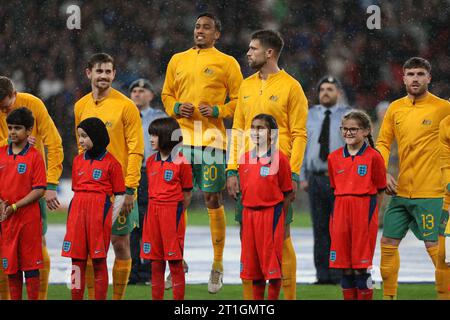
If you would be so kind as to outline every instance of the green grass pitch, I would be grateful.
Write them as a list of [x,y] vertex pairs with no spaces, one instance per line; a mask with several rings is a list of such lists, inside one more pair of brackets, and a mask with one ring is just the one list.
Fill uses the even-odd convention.
[[[188,300],[242,300],[242,287],[239,285],[225,285],[219,293],[214,295],[207,292],[207,285],[187,285],[185,298]],[[342,300],[342,294],[339,286],[335,285],[319,285],[297,284],[297,299],[302,300]],[[398,294],[399,300],[436,300],[436,295],[434,284],[399,284]],[[151,300],[151,286],[139,285],[127,286],[125,300]],[[49,285],[48,300],[71,300],[70,291],[66,285]],[[381,300],[382,296],[382,289],[374,289],[374,300]],[[172,299],[172,294],[171,290],[165,290],[165,299]],[[112,291],[112,286],[110,286],[108,292],[108,299],[111,299]],[[284,298],[282,292],[280,298]]]

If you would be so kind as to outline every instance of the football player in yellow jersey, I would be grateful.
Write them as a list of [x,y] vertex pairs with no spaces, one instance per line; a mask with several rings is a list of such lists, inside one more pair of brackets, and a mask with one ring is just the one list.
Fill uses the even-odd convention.
[[[232,139],[230,149],[230,156],[227,169],[227,186],[229,194],[238,200],[238,208],[240,207],[237,171],[238,164],[236,160],[240,155],[249,149],[247,138],[242,146],[242,133],[250,131],[252,118],[261,112],[274,116],[279,126],[279,149],[289,157],[292,170],[292,179],[293,191],[291,201],[295,200],[295,194],[299,180],[299,174],[307,142],[307,131],[306,126],[308,110],[307,99],[299,82],[278,66],[278,62],[283,46],[283,40],[279,33],[269,30],[264,30],[253,33],[247,54],[249,66],[258,71],[243,81],[239,92],[238,101],[234,117]],[[285,300],[296,300],[296,256],[290,234],[290,224],[293,220],[293,211],[291,205],[286,216],[286,232],[283,244],[282,263],[282,286]],[[243,280],[244,299],[250,300],[252,296],[252,281]],[[238,209],[236,221],[241,222],[241,213]]]
[[[449,217],[450,205],[450,116],[448,116],[443,120],[441,121],[439,131],[439,137],[441,149],[441,169],[446,190],[442,214],[439,239],[438,243],[439,247],[438,259],[436,269],[436,287],[438,295],[438,299],[443,300],[450,300],[450,225],[448,217]],[[442,236],[442,230],[444,230],[444,236]]]
[[239,65],[234,58],[221,52],[214,47],[215,43],[220,37],[221,23],[213,14],[205,13],[198,16],[194,30],[194,47],[174,55],[168,65],[162,95],[162,100],[167,114],[177,120],[182,130],[184,147],[183,152],[186,158],[192,162],[194,184],[202,190],[208,213],[214,254],[214,259],[208,285],[208,292],[215,294],[221,289],[223,280],[223,254],[226,226],[224,206],[221,192],[225,187],[225,153],[226,147],[225,130],[223,118],[233,118],[239,87],[242,81],[242,76]]
[[[111,87],[116,73],[114,61],[110,55],[103,53],[97,53],[90,57],[86,70],[86,74],[91,83],[92,92],[86,95],[76,102],[74,110],[75,116],[75,129],[82,120],[91,117],[100,118],[106,125],[111,141],[107,149],[121,164],[124,176],[126,188],[125,200],[122,211],[118,217],[113,223],[111,241],[114,249],[115,259],[113,270],[113,300],[123,299],[131,269],[130,234],[139,221],[138,210],[135,198],[137,188],[139,184],[141,165],[144,153],[143,129],[138,109],[131,99]],[[88,288],[89,299],[94,300],[94,289],[92,263],[88,264],[88,268],[86,272],[86,281]]]
[[[6,77],[0,76],[0,144],[7,144],[8,132],[6,121],[6,116],[13,110],[20,107],[25,107],[31,110],[35,119],[35,123],[29,142],[37,148],[46,160],[47,168],[47,189],[45,193],[45,197],[39,201],[43,225],[43,269],[40,270],[40,279],[39,300],[47,300],[48,284],[50,269],[50,258],[46,247],[45,236],[47,230],[46,207],[51,210],[57,209],[60,204],[57,197],[57,193],[56,189],[62,172],[62,164],[64,156],[61,137],[43,102],[39,98],[27,93],[17,92],[14,88],[12,81]],[[0,299],[8,298],[8,294],[5,294],[4,288],[8,285],[4,280],[0,266]]]
[[438,287],[444,283],[445,271],[438,268],[442,265],[438,260],[438,238],[443,235],[442,216],[443,199],[445,192],[442,176],[440,162],[439,127],[442,120],[450,114],[450,103],[428,92],[428,86],[431,80],[431,64],[426,60],[419,57],[413,57],[406,61],[403,67],[403,79],[408,95],[391,103],[383,120],[376,146],[388,166],[391,144],[395,138],[398,144],[399,166],[400,164],[398,181],[388,173],[387,178],[387,188],[386,193],[393,196],[384,215],[384,224],[383,235],[381,239],[381,273],[383,280],[383,298],[387,300],[397,299],[397,283],[400,261],[398,246],[410,228],[419,240],[422,240],[433,263],[437,267],[436,278],[436,283]]

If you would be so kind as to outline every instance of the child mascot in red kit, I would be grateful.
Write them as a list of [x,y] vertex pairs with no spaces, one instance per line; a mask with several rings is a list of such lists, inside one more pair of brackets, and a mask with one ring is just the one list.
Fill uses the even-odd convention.
[[253,280],[253,300],[264,300],[266,281],[269,281],[268,294],[268,300],[278,300],[281,286],[282,251],[285,228],[285,213],[287,212],[289,195],[292,191],[291,171],[288,158],[276,148],[278,127],[276,121],[271,115],[259,114],[252,119],[250,136],[255,148],[246,153],[241,157],[238,168],[239,180],[242,192],[243,218],[241,234],[241,279],[248,280]]
[[[86,265],[88,257],[92,258],[94,270],[95,286],[95,300],[106,300],[108,285],[108,276],[106,260],[110,242],[112,222],[119,214],[125,191],[125,187],[121,165],[106,149],[110,141],[105,124],[99,118],[87,118],[78,125],[77,130],[80,145],[85,151],[74,158],[72,172],[72,188],[74,195],[68,211],[67,228],[62,250],[62,256],[72,258],[72,300],[82,300],[84,295]],[[115,196],[113,205],[111,198]]]
[[334,208],[330,218],[330,233],[331,237],[330,260],[330,268],[338,268],[343,269],[342,286],[344,300],[371,300],[373,295],[372,280],[367,270],[372,264],[376,243],[378,227],[378,198],[386,187],[386,168],[381,154],[375,149],[371,133],[371,122],[369,116],[361,111],[351,111],[344,116],[342,120],[341,132],[346,144],[329,155],[328,161],[330,184],[335,196]]
[[160,300],[164,298],[164,276],[166,261],[168,261],[172,280],[173,300],[183,300],[185,293],[185,275],[183,267],[184,242],[186,228],[185,211],[189,205],[191,198],[191,191],[193,187],[192,178],[193,180],[191,165],[180,152],[182,137],[180,127],[176,120],[172,118],[161,118],[153,121],[150,125],[148,130],[152,149],[158,152],[148,158],[146,165],[148,180],[148,209],[144,219],[142,238],[141,258],[151,260],[152,272],[152,300]]

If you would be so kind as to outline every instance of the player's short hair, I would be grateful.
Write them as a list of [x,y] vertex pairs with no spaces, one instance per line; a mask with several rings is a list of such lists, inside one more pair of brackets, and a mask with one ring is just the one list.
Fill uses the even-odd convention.
[[204,12],[205,13],[201,13],[197,18],[197,20],[202,17],[207,17],[213,20],[214,21],[214,25],[215,29],[219,32],[221,32],[222,25],[220,19],[212,13]]
[[20,107],[20,108],[15,109],[9,113],[6,119],[6,123],[12,125],[23,125],[27,130],[33,128],[34,124],[34,118],[32,113],[29,109],[24,107]]
[[[174,147],[183,141],[183,138],[181,134],[181,129],[178,123],[174,118],[168,117],[160,118],[155,120],[149,125],[148,132],[150,135],[154,135],[158,137],[158,148],[166,152],[171,152]],[[177,129],[178,132],[174,134]]]
[[0,76],[0,100],[2,100],[6,97],[8,96],[12,96],[12,95],[14,91],[14,86],[12,82],[9,78],[4,76]]
[[87,67],[90,71],[96,64],[108,63],[112,63],[113,69],[114,71],[116,68],[114,58],[110,55],[106,53],[98,53],[91,55],[87,63]]
[[419,68],[423,68],[427,70],[429,74],[430,72],[431,74],[431,65],[429,61],[423,58],[419,57],[412,57],[405,62],[403,66],[403,70],[408,69]]
[[275,50],[277,52],[278,56],[280,55],[284,46],[284,42],[279,32],[272,30],[261,30],[254,32],[251,37],[251,40],[259,40],[262,46],[266,48],[270,48]]

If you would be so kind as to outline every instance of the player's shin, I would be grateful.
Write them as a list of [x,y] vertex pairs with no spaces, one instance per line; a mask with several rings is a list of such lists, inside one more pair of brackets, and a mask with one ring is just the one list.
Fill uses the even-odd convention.
[[106,300],[108,288],[108,274],[106,258],[101,258],[97,259],[92,260],[94,272],[95,282],[95,300]]
[[264,298],[266,282],[265,280],[253,280],[253,300],[264,300]]
[[9,291],[8,278],[3,269],[1,265],[0,266],[0,300],[10,300],[10,295]]
[[38,300],[39,297],[40,299],[40,291],[39,293],[40,285],[40,273],[38,269],[35,269],[37,270],[24,271],[25,277],[26,287],[28,300]]
[[342,278],[341,279],[341,284],[343,295],[344,300],[357,300],[357,290],[355,280],[355,276],[352,272],[352,274],[343,274]]
[[268,294],[268,300],[278,300],[281,288],[281,279],[271,279],[270,281],[269,279]]
[[446,251],[445,244],[445,236],[439,236],[439,250],[436,268],[435,274],[437,295],[439,300],[450,300],[450,268],[446,265],[445,260]]
[[244,300],[253,300],[253,282],[252,280],[248,280],[242,279],[243,297]]
[[214,259],[212,269],[218,271],[223,272],[223,253],[225,241],[226,221],[224,208],[225,207],[221,206],[217,209],[213,209],[207,208],[208,212],[210,223],[211,236],[214,254]]
[[86,261],[87,260],[72,259],[72,265],[71,284],[71,288],[72,300],[83,300],[85,288]]
[[42,250],[43,260],[43,267],[41,270],[40,268],[39,277],[40,284],[39,289],[39,300],[47,300],[49,278],[49,275],[51,266],[50,257],[46,246],[43,246]]
[[175,261],[169,261],[169,265],[170,271],[172,275],[172,284],[173,296],[173,300],[184,300],[185,292],[185,273],[184,273],[182,260],[177,260]]
[[382,242],[381,247],[381,264],[380,268],[383,281],[383,299],[396,299],[397,295],[398,279],[398,274],[400,266],[400,259],[398,250],[398,246],[383,244]]
[[287,237],[283,242],[282,263],[282,284],[284,295],[284,300],[296,300],[296,256],[293,245],[291,237]]
[[121,260],[116,258],[114,263],[113,270],[113,300],[123,300],[125,294],[126,288],[131,270],[131,265],[132,261],[131,258],[126,260]]
[[368,273],[364,272],[364,273],[355,275],[355,282],[357,289],[357,300],[372,300],[373,296],[372,282],[371,275]]
[[95,289],[94,272],[93,263],[90,257],[89,256],[87,262],[86,267],[85,278],[88,294],[88,300],[95,300]]
[[152,273],[151,277],[152,281],[152,300],[163,300],[164,296],[164,279],[165,265],[165,261],[163,260],[152,260],[151,264],[152,268]]
[[22,300],[23,280],[23,276],[22,271],[18,271],[16,274],[8,275],[10,294],[11,300]]

